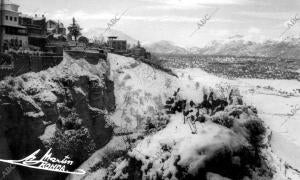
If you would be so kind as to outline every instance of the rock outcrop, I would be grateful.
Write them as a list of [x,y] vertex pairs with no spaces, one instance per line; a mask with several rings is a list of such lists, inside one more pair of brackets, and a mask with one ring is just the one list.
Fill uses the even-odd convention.
[[[107,125],[106,116],[115,109],[114,84],[107,78],[109,67],[105,61],[99,61],[98,64],[91,64],[83,59],[74,60],[65,53],[63,62],[56,67],[37,73],[28,73],[18,77],[12,78],[8,78],[0,83],[0,138],[7,140],[7,147],[1,147],[0,156],[1,159],[21,159],[29,155],[38,149],[45,150],[52,148],[56,156],[70,155],[72,157],[79,156],[82,158],[75,158],[76,169],[94,150],[103,146],[110,140],[113,132],[111,127]],[[75,134],[78,132],[85,132],[84,136],[79,136],[86,139],[81,139],[72,141],[80,150],[80,146],[89,147],[86,151],[74,151],[74,144],[70,144],[70,149],[64,149],[64,152],[60,152],[61,148],[67,148],[68,144],[62,146],[58,143],[61,137],[69,137],[66,135]],[[48,173],[43,175],[41,171],[36,171],[19,167],[21,176],[27,179],[44,179],[55,174]]]

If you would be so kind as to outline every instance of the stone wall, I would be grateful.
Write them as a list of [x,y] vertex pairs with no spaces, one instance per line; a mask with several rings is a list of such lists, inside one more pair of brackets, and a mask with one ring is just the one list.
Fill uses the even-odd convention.
[[13,69],[8,69],[5,67],[0,66],[0,80],[4,79],[7,76],[17,76],[31,71],[36,72],[38,72],[49,68],[59,64],[62,61],[63,57],[61,56],[41,56],[26,54],[17,54],[13,55]]

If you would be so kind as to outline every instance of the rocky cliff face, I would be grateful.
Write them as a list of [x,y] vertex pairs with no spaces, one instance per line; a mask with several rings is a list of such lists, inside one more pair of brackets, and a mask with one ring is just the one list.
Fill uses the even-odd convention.
[[[106,116],[115,109],[114,87],[113,82],[107,79],[108,71],[108,66],[106,62],[102,61],[95,65],[90,64],[83,59],[75,60],[65,54],[63,62],[56,67],[37,73],[30,73],[14,78],[8,78],[0,83],[0,135],[7,143],[7,147],[1,147],[0,150],[1,159],[19,159],[24,158],[38,149],[45,150],[51,148],[56,156],[70,155],[75,162],[74,168],[84,161],[96,148],[100,148],[108,142],[112,135],[112,128],[106,124]],[[27,169],[20,169],[22,176],[26,179],[44,179],[47,177],[36,171],[32,171]]]

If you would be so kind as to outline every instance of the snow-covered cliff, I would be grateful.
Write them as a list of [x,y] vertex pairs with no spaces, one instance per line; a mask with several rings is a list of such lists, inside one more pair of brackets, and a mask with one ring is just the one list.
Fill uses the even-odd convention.
[[[75,60],[66,54],[64,54],[64,60],[57,66],[38,73],[29,73],[13,78],[8,78],[0,83],[0,135],[2,140],[6,141],[9,150],[1,152],[1,159],[20,159],[29,155],[38,149],[46,150],[53,147],[53,154],[59,158],[69,154],[74,161],[74,168],[77,167],[91,155],[96,149],[100,148],[110,140],[113,132],[111,127],[107,124],[106,119],[107,114],[115,110],[114,86],[112,81],[108,80],[109,71],[108,65],[104,60],[100,60],[95,66],[89,63],[84,59]],[[33,173],[28,173],[29,169],[19,171],[22,177],[29,179],[44,179],[48,176],[54,178],[60,174],[48,174],[38,171],[33,171]]]
[[[244,103],[239,105],[237,104],[226,107],[224,111],[219,112],[212,116],[206,115],[205,122],[185,123],[182,113],[177,113],[173,115],[167,115],[164,108],[166,100],[171,97],[176,89],[180,88],[179,99],[192,100],[196,103],[200,103],[203,99],[203,95],[213,91],[220,98],[225,98],[233,87],[220,78],[206,73],[200,70],[187,69],[183,70],[174,70],[179,77],[177,78],[138,61],[120,56],[110,54],[108,58],[110,65],[110,78],[114,83],[114,90],[116,98],[116,110],[108,118],[114,126],[114,136],[110,142],[91,156],[81,167],[89,172],[83,176],[69,176],[68,179],[148,179],[195,179],[199,178],[216,179],[287,179],[284,171],[279,168],[282,164],[279,158],[271,152],[269,142],[271,135],[270,131],[259,117],[255,108]],[[241,97],[237,89],[234,96]]]
[[[261,117],[263,108],[251,106],[254,104],[249,87],[250,81],[224,79],[207,73],[199,69],[173,69],[177,77],[136,60],[109,53],[107,62],[103,60],[97,64],[91,64],[83,59],[75,60],[65,54],[63,62],[56,67],[37,73],[30,73],[0,82],[1,97],[0,140],[7,142],[7,147],[0,149],[1,156],[10,159],[19,159],[31,153],[38,148],[45,150],[52,147],[55,155],[59,157],[67,154],[76,162],[76,166],[87,171],[85,175],[73,175],[66,177],[73,180],[80,179],[90,180],[95,179],[209,179],[274,179],[279,180],[291,178],[296,179],[300,177],[298,172],[293,170],[273,153],[270,146],[271,132]],[[166,102],[179,87],[180,89],[175,99],[191,101],[197,104],[203,102],[203,95],[214,91],[215,98],[226,99],[233,88],[235,102],[224,109],[214,114],[207,113],[204,109],[200,109],[201,119],[193,124],[191,120],[184,121],[183,113],[167,114],[165,107]],[[35,179],[56,178],[62,174],[48,174],[36,172],[26,173],[21,169],[19,173],[28,178]],[[255,91],[267,91],[271,89],[256,87]],[[189,107],[193,114],[197,112],[197,108]]]

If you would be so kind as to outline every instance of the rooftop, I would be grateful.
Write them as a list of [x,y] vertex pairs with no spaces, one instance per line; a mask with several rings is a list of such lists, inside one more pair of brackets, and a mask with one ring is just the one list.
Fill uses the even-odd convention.
[[[4,4],[16,4],[14,3],[13,3],[9,0],[3,0],[4,2]],[[0,2],[1,2],[1,1],[0,0]]]
[[19,17],[32,19],[35,20],[42,20],[45,18],[42,14],[42,16],[36,16],[38,15],[32,16],[26,14],[22,14],[22,12],[19,16]]
[[58,25],[59,28],[64,28],[64,24],[58,21],[57,21],[50,19],[46,22],[51,22]]
[[3,0],[4,4],[3,2],[3,6],[0,2],[0,6],[1,6],[5,7],[2,9],[9,11],[18,12],[19,5],[15,3],[13,3],[9,0]]

